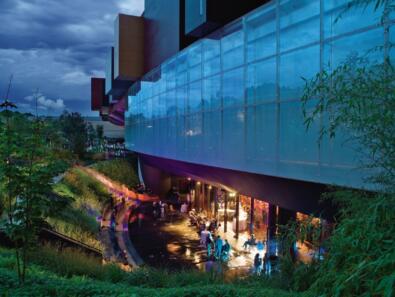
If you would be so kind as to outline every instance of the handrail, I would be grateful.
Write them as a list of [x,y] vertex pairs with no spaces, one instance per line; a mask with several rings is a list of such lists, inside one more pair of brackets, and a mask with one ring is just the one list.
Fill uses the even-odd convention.
[[61,238],[64,240],[71,242],[80,246],[86,249],[88,249],[92,251],[101,255],[102,255],[102,251],[94,247],[88,245],[80,241],[70,237],[64,234],[58,232],[54,230],[51,230],[46,228],[42,228],[41,230],[52,234]]

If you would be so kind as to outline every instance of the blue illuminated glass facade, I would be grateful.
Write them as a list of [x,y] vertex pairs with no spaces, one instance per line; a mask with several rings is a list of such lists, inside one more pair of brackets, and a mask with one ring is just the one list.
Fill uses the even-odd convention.
[[336,23],[335,20],[347,5],[348,1],[301,0],[297,1],[275,1],[263,6],[191,45],[143,77],[141,81],[134,84],[129,91],[125,136],[127,148],[140,153],[171,159],[267,175],[332,184],[360,187],[366,172],[354,169],[358,166],[353,145],[347,141],[347,132],[340,133],[336,139],[324,139],[320,146],[317,141],[320,122],[315,123],[307,132],[304,125],[300,99],[304,85],[302,77],[310,78],[324,69],[331,69],[351,55],[365,55],[372,62],[383,62],[384,51],[370,51],[373,47],[382,46],[390,39],[395,39],[392,27],[389,36],[384,35],[384,26],[392,26],[394,20],[381,24],[382,11],[370,7],[346,11]]

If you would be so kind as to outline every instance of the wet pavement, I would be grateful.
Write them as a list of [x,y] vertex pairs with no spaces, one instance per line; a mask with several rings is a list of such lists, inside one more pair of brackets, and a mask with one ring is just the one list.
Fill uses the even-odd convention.
[[154,267],[171,269],[196,268],[196,264],[206,261],[206,252],[199,244],[199,238],[197,232],[188,226],[188,220],[180,216],[171,219],[163,220],[160,219],[156,220],[148,217],[139,225],[137,221],[129,225],[129,232],[131,240],[135,248],[146,264]]
[[251,269],[253,261],[252,251],[240,251],[232,248],[229,261],[223,262],[210,260],[207,256],[207,252],[206,247],[201,245],[199,236],[195,227],[189,225],[189,219],[185,216],[178,215],[178,216],[165,220],[160,219],[156,220],[149,218],[143,221],[140,227],[137,222],[129,224],[129,233],[133,244],[139,254],[148,265],[153,267],[170,269],[185,269],[183,268],[198,269],[204,271],[212,271],[225,274],[228,276],[240,276],[248,274]]
[[[259,252],[255,246],[244,249],[243,244],[248,238],[248,232],[240,234],[238,239],[234,238],[234,234],[230,229],[225,233],[221,227],[216,234],[220,235],[223,240],[227,239],[231,246],[231,249],[229,261],[223,262],[210,260],[207,256],[207,252],[206,247],[201,245],[197,230],[194,226],[190,226],[188,217],[185,215],[178,214],[165,220],[161,219],[155,220],[147,215],[140,225],[136,222],[129,224],[129,234],[134,247],[146,264],[153,267],[171,269],[198,269],[202,271],[213,271],[218,273],[222,273],[227,277],[241,277],[250,274],[252,271],[254,255]],[[310,261],[312,250],[305,245],[297,243],[298,258],[303,261]],[[277,253],[277,246],[273,240],[271,249]],[[266,244],[264,250],[260,252],[261,256],[267,249]]]

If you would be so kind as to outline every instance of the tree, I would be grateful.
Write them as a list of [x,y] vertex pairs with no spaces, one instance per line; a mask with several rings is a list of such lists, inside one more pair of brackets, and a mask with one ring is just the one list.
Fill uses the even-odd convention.
[[97,134],[93,126],[89,121],[87,124],[87,131],[88,141],[90,146],[93,147],[95,143],[97,138]]
[[14,243],[17,262],[17,267],[20,284],[24,283],[28,261],[28,252],[36,246],[38,232],[43,224],[50,201],[47,197],[52,190],[51,186],[53,177],[60,171],[64,169],[53,155],[49,143],[48,135],[44,134],[46,123],[37,117],[33,118],[7,109],[2,114],[0,124],[0,186],[3,191],[2,199],[6,202],[5,210],[7,214],[7,219],[1,226]]
[[103,149],[104,135],[104,130],[103,125],[97,125],[96,128],[96,133],[98,141],[99,148],[99,152],[100,150],[102,153]]
[[80,113],[76,112],[69,113],[68,111],[64,111],[59,120],[60,121],[60,125],[63,135],[66,140],[67,145],[70,150],[80,158],[83,158],[86,150],[86,145],[88,138],[87,123],[82,117]]
[[[325,195],[339,205],[338,223],[329,241],[329,254],[320,266],[310,289],[313,296],[394,296],[395,274],[395,136],[395,70],[388,56],[388,49],[393,45],[387,44],[379,49],[371,49],[383,51],[387,56],[383,63],[371,61],[361,56],[351,56],[332,71],[323,71],[310,80],[306,80],[305,92],[302,99],[307,128],[315,121],[320,121],[322,125],[319,141],[326,137],[335,138],[340,130],[348,130],[349,140],[358,144],[365,156],[361,161],[361,167],[370,168],[372,174],[366,182],[377,186],[375,192],[339,189]],[[364,0],[352,2],[349,9],[354,5],[367,7],[371,3],[375,4],[375,8],[383,8],[382,18],[384,30],[388,31],[388,14],[395,9],[393,0]],[[319,100],[312,110],[306,109],[311,100]]]

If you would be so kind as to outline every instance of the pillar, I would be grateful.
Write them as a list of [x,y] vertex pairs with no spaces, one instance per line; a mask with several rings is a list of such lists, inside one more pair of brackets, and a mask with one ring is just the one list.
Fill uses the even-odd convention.
[[239,210],[240,198],[239,194],[236,194],[236,214],[235,212],[236,216],[236,227],[235,238],[238,239],[239,235]]
[[218,189],[215,187],[213,187],[212,192],[213,192],[214,204],[214,216],[218,221],[218,202],[217,193]]
[[254,223],[254,198],[251,198],[250,216],[250,224],[249,228],[250,234],[253,234],[254,230],[254,225],[253,227]]
[[269,204],[268,211],[268,221],[267,236],[267,240],[274,239],[277,231],[277,219],[276,206],[272,204]]
[[198,182],[196,182],[195,185],[195,207],[198,212],[200,211],[200,186]]
[[228,218],[227,214],[228,198],[228,192],[226,192],[225,196],[224,217],[224,231],[226,234],[227,230],[227,224]]

